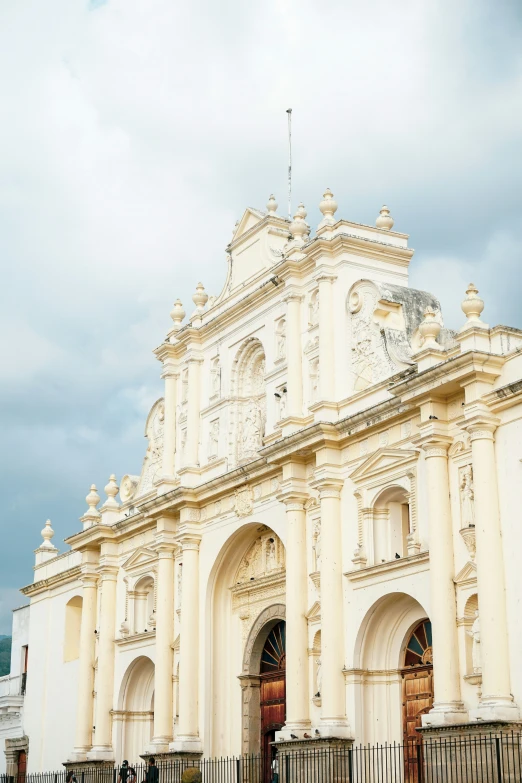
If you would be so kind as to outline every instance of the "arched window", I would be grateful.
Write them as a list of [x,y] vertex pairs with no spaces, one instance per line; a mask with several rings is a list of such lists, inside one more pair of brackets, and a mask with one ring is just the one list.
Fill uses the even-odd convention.
[[154,586],[154,581],[152,577],[148,575],[140,579],[134,588],[134,634],[142,633],[150,631],[155,625]]
[[72,661],[79,658],[81,621],[83,601],[81,596],[75,596],[66,604],[65,611],[64,653],[64,662]]
[[398,557],[406,557],[408,553],[407,547],[410,528],[409,495],[404,488],[396,486],[388,489],[381,493],[375,502],[373,510],[373,528],[374,560],[375,564],[392,560]]
[[274,673],[285,670],[286,664],[286,638],[285,633],[286,625],[284,621],[281,621],[271,630],[268,636],[263,649],[261,659],[261,674]]
[[406,647],[405,658],[405,667],[423,666],[428,665],[433,663],[432,636],[431,622],[427,620],[420,622],[411,634]]

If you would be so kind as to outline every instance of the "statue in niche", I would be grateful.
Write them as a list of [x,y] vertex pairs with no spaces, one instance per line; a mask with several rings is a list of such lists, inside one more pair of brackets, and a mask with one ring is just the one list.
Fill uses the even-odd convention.
[[276,549],[275,542],[273,538],[268,538],[266,545],[266,571],[270,572],[276,569],[277,565],[276,553]]
[[280,419],[284,419],[286,417],[287,401],[287,394],[286,388],[281,390],[280,394],[279,417]]
[[310,301],[309,308],[309,326],[313,326],[318,323],[319,309],[319,299],[318,294],[316,291],[312,296]]
[[277,359],[280,360],[285,358],[286,350],[286,343],[285,326],[284,321],[280,327],[280,331],[278,332],[277,341]]
[[242,436],[242,455],[246,457],[255,455],[257,451],[262,445],[263,427],[261,410],[258,404],[253,399],[247,405],[243,427]]
[[482,669],[481,664],[480,633],[480,622],[478,609],[475,612],[475,619],[470,630],[465,631],[472,639],[472,659],[473,673],[481,673]]
[[462,527],[466,528],[475,526],[474,506],[474,496],[473,481],[472,466],[468,465],[463,469],[461,479],[460,485],[462,516]]
[[182,377],[182,402],[184,403],[188,401],[188,370],[183,370]]
[[314,527],[313,538],[314,540],[313,547],[315,555],[315,570],[319,572],[321,565],[321,523],[319,519],[314,522]]
[[210,423],[209,442],[209,451],[208,456],[213,457],[217,456],[218,451],[219,435],[219,420],[215,420]]
[[211,373],[211,397],[215,397],[219,396],[220,392],[220,371],[219,360],[216,359],[212,366]]
[[182,429],[181,434],[181,452],[182,458],[184,458],[186,449],[187,433],[187,429]]
[[322,663],[319,657],[316,664],[317,667],[316,672],[316,683],[317,691],[315,697],[317,698],[321,696],[322,682]]
[[264,358],[254,367],[252,374],[252,378],[251,382],[252,386],[252,390],[254,394],[260,394],[264,392],[265,361]]

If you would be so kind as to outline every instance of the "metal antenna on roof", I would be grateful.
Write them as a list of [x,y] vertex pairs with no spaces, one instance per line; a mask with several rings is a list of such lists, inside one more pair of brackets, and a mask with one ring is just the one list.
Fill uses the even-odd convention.
[[292,164],[291,136],[291,124],[292,108],[287,109],[288,119],[288,134],[289,154],[288,177],[288,213],[290,220],[292,216],[291,211],[291,186]]

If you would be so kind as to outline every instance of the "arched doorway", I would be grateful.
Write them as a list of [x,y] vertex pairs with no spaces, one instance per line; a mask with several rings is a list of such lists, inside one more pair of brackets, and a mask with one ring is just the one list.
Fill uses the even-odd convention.
[[419,735],[416,731],[422,724],[422,715],[428,712],[433,704],[433,658],[431,622],[426,619],[417,624],[409,636],[406,646],[403,669],[401,673],[403,685],[403,732],[404,742],[419,741]]
[[286,622],[282,620],[272,628],[266,639],[261,655],[260,678],[261,748],[265,758],[271,756],[272,750],[271,744],[275,739],[275,732],[280,730],[285,723],[286,715]]
[[153,735],[154,701],[154,677],[155,667],[151,659],[145,656],[139,656],[129,666],[124,676],[120,690],[119,703],[119,710],[114,714],[114,718],[120,723],[116,730],[118,754],[120,759],[127,758],[131,764],[139,763],[139,757],[148,747]]

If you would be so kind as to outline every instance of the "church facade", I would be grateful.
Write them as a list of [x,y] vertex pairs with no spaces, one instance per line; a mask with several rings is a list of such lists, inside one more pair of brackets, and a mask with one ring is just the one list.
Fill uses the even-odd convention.
[[384,206],[373,227],[336,218],[336,201],[328,189],[319,205],[323,218],[312,236],[301,204],[292,221],[278,215],[273,196],[264,212],[247,208],[226,251],[229,269],[221,295],[211,298],[198,283],[189,320],[179,299],[173,306],[171,329],[155,353],[162,367],[165,395],[153,405],[145,425],[147,448],[140,475],[111,476],[101,498],[92,485],[80,529],[71,531],[64,554],[54,548],[51,523],[46,524],[36,558],[34,583],[22,589],[29,602],[28,663],[20,739],[31,771],[56,769],[65,761],[138,761],[143,754],[198,753],[213,757],[269,751],[271,741],[349,739],[369,744],[416,737],[416,728],[519,720],[522,700],[522,636],[519,619],[522,574],[516,553],[521,544],[519,498],[522,427],[522,331],[504,326],[489,327],[482,319],[484,303],[471,283],[464,295],[462,325],[457,333],[445,329],[437,297],[408,287],[408,268],[414,252]]

